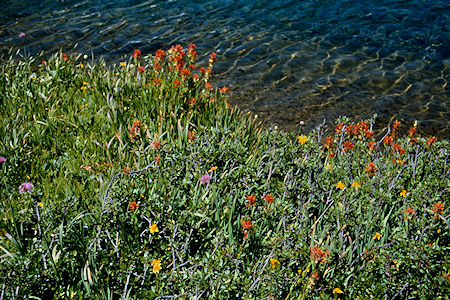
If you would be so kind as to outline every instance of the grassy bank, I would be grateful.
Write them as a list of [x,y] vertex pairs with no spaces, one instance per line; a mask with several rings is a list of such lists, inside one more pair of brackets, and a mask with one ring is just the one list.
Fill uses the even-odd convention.
[[215,54],[206,57],[207,66],[195,67],[197,54],[193,45],[186,50],[178,46],[144,57],[136,50],[128,60],[109,67],[102,63],[92,63],[88,56],[59,54],[49,58],[12,59],[2,62],[0,80],[0,194],[2,208],[0,218],[0,285],[2,298],[63,299],[132,299],[177,298],[302,299],[444,297],[449,291],[450,270],[448,209],[449,187],[448,141],[418,136],[414,126],[404,138],[397,136],[401,123],[395,122],[380,140],[376,140],[371,130],[375,120],[337,120],[335,128],[320,128],[314,132],[287,133],[261,128],[256,118],[226,104],[227,87],[212,88],[210,80]]

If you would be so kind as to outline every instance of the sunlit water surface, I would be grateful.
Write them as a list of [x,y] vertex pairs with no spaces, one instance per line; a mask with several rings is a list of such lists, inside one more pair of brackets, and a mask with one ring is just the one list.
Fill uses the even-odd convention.
[[[117,63],[120,58],[138,48],[145,54],[176,44],[186,45],[196,43],[198,52],[204,54],[203,64],[208,53],[214,51],[219,55],[214,74],[216,86],[228,85],[231,89],[230,102],[245,110],[251,110],[270,123],[286,128],[295,128],[302,119],[309,130],[325,119],[330,122],[342,115],[362,119],[378,114],[380,124],[386,124],[393,118],[401,120],[409,126],[417,119],[423,133],[450,137],[449,125],[450,11],[450,3],[445,0],[412,0],[408,1],[360,0],[248,1],[211,0],[199,1],[98,1],[23,1],[0,1],[2,8],[0,23],[0,54],[6,54],[9,48],[23,49],[30,54],[37,54],[42,51],[48,55],[60,49],[92,54],[97,58],[103,57],[108,63]],[[18,37],[22,31],[26,37]]]

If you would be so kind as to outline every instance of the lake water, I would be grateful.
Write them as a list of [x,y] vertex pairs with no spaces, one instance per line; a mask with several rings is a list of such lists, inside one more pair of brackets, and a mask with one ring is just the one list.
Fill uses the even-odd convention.
[[[369,0],[349,1],[345,0],[263,1],[188,0],[150,1],[100,1],[12,0],[1,1],[0,26],[0,54],[5,54],[11,47],[25,49],[27,53],[36,54],[42,51],[47,55],[61,49],[69,53],[77,45],[75,51],[102,57],[109,63],[117,63],[122,56],[131,54],[136,47],[146,54],[178,44],[185,46],[194,42],[200,54],[217,53],[218,60],[213,73],[216,86],[228,85],[231,89],[230,102],[245,110],[251,110],[270,123],[285,128],[295,128],[302,119],[309,129],[325,120],[332,121],[341,114],[361,120],[378,113],[380,124],[387,124],[392,117],[398,119],[408,126],[418,119],[422,133],[450,137],[449,89],[450,49],[450,4],[448,0],[417,0],[403,1]],[[21,32],[25,33],[25,37],[18,37]]]

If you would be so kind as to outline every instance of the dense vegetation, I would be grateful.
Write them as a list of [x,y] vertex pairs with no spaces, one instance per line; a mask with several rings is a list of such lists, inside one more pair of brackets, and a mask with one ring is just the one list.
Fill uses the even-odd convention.
[[179,46],[144,57],[136,49],[130,59],[114,66],[90,62],[87,56],[58,54],[42,62],[42,58],[3,59],[0,77],[0,290],[0,299],[24,298],[37,299],[134,299],[175,298],[304,299],[433,298],[448,295],[450,282],[448,205],[449,193],[449,141],[419,137],[414,126],[405,137],[399,137],[400,122],[396,121],[380,140],[371,131],[376,118],[364,121],[337,120],[335,128],[320,127],[312,133],[303,132],[301,125],[297,134],[262,128],[256,116],[241,113],[226,103],[228,88],[213,89],[210,80],[215,54],[203,58],[204,68],[195,66],[197,55],[193,44],[187,50]]

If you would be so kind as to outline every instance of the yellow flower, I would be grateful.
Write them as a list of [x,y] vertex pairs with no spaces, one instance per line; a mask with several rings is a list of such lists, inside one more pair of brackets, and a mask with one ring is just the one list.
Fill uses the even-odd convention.
[[38,205],[39,207],[43,207],[43,203],[41,202],[39,202]]
[[380,239],[382,236],[380,233],[376,232],[376,233],[373,237],[372,239],[375,239],[380,240]]
[[333,291],[333,293],[342,294],[343,293],[341,289],[337,288],[334,288]]
[[125,67],[126,65],[126,63],[124,62],[120,62],[120,66]]
[[280,265],[280,262],[276,259],[270,259],[271,265],[272,263],[272,268],[275,268]]
[[156,224],[154,224],[150,226],[150,233],[160,232],[159,231],[159,229],[158,229]]
[[86,107],[89,105],[86,103],[85,106]]
[[356,181],[352,183],[352,187],[354,187],[356,191],[361,185],[357,182]]
[[208,172],[212,172],[216,170],[218,167],[217,166],[213,166],[213,168],[212,166]]
[[83,57],[85,59],[89,58],[87,57],[89,56],[85,54]]
[[308,267],[305,271],[307,274],[309,272],[309,268]]
[[332,164],[328,164],[325,168],[331,170],[333,170],[332,166],[330,165]]
[[83,82],[83,86],[86,86],[88,83],[87,82]]
[[84,66],[84,65],[80,63],[79,66],[81,68],[85,67]]
[[161,261],[159,260],[153,259],[151,263],[151,264],[153,268],[153,273],[160,273],[158,272],[162,269],[161,265]]
[[336,188],[341,189],[342,190],[345,186],[346,185],[342,182],[340,181],[336,184]]
[[308,140],[308,138],[307,137],[302,135],[303,136],[298,136],[298,140],[300,144],[301,143],[302,145],[306,143]]
[[297,272],[299,273],[297,274],[301,274],[302,272],[302,270],[300,268]]
[[400,196],[405,197],[406,197],[407,193],[407,191],[406,190],[402,190],[400,194]]

